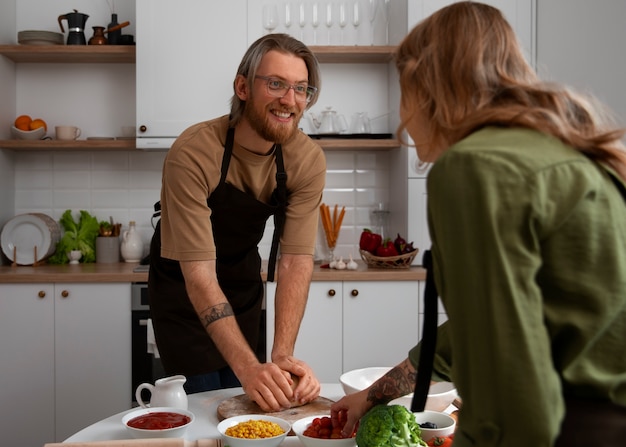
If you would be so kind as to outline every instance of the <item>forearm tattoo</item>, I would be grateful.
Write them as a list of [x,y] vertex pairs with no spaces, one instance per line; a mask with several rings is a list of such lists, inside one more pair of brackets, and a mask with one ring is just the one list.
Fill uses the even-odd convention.
[[216,305],[209,308],[203,312],[200,318],[203,325],[206,328],[211,324],[218,320],[234,315],[232,307],[229,303],[221,303]]
[[380,404],[386,404],[392,400],[401,397],[414,391],[415,378],[416,374],[410,371],[406,371],[399,367],[395,367],[375,383],[370,389],[368,393],[367,400],[371,402],[373,406]]

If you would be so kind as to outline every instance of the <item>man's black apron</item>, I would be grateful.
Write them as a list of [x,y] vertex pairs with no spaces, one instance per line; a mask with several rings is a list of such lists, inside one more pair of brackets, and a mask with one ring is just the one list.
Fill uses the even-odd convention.
[[[281,146],[277,144],[274,148],[277,168],[277,186],[272,195],[270,204],[263,203],[227,183],[226,178],[233,148],[234,132],[232,128],[228,130],[221,169],[220,183],[207,200],[207,205],[212,209],[211,220],[217,256],[216,267],[219,284],[231,304],[240,327],[250,346],[255,351],[258,345],[263,291],[263,283],[261,277],[261,259],[257,249],[264,232],[267,219],[274,214],[275,228],[267,280],[273,280],[278,241],[283,228],[286,204],[286,176],[284,169]],[[161,242],[159,221],[152,240],[150,251],[149,295],[151,315],[155,329],[156,340],[165,370],[169,374],[182,374],[190,376],[211,372],[228,366],[202,325],[186,293],[184,279],[178,262],[160,257]]]

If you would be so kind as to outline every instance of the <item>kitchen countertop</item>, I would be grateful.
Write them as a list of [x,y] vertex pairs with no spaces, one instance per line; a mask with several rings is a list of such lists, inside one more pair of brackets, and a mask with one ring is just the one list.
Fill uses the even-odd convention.
[[[136,263],[116,263],[110,264],[92,263],[73,265],[54,265],[44,264],[37,266],[0,266],[0,284],[19,283],[93,283],[146,282],[148,278],[148,271],[138,272],[132,271],[140,264]],[[315,264],[313,275],[313,281],[376,281],[387,280],[391,281],[416,280],[424,280],[426,275],[424,269],[416,265],[409,268],[395,269],[368,268],[366,264],[359,260],[357,270],[346,270],[322,269],[319,264]],[[262,277],[265,281],[267,268],[264,261]]]

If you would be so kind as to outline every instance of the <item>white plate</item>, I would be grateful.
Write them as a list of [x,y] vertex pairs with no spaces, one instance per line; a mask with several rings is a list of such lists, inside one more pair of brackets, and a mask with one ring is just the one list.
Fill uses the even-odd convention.
[[[10,260],[15,262],[20,265],[31,265],[44,259],[54,253],[57,244],[60,238],[60,229],[57,223],[49,216],[39,213],[31,213],[16,216],[7,222],[3,228],[0,237],[0,242],[3,252]],[[37,259],[35,260],[35,248],[37,246]]]

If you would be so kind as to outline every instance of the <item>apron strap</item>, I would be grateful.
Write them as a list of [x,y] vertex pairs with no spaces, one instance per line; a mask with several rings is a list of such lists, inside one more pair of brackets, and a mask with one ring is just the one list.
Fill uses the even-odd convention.
[[227,132],[221,168],[221,173],[220,184],[225,182],[232,153],[234,140],[234,136],[235,130],[233,127],[229,127]]
[[428,250],[424,252],[423,261],[423,267],[427,269],[427,274],[425,291],[424,296],[424,324],[418,368],[413,398],[411,406],[411,411],[416,412],[420,412],[424,411],[430,385],[432,375],[437,336],[438,310],[438,295],[434,279],[434,268],[431,251]]
[[[234,138],[234,128],[230,127],[227,132],[226,140],[224,148],[225,150],[222,162],[221,171],[221,175],[220,182],[222,183],[225,181],[231,157]],[[154,205],[154,214],[152,215],[152,219],[161,216],[161,204],[158,200]]]
[[284,163],[281,144],[277,144],[275,150],[276,164],[277,168],[276,177],[277,185],[275,197],[278,205],[274,216],[274,230],[268,266],[267,281],[274,282],[276,263],[279,243],[283,230],[286,217],[287,195],[286,180],[287,182],[287,175],[284,168]]

